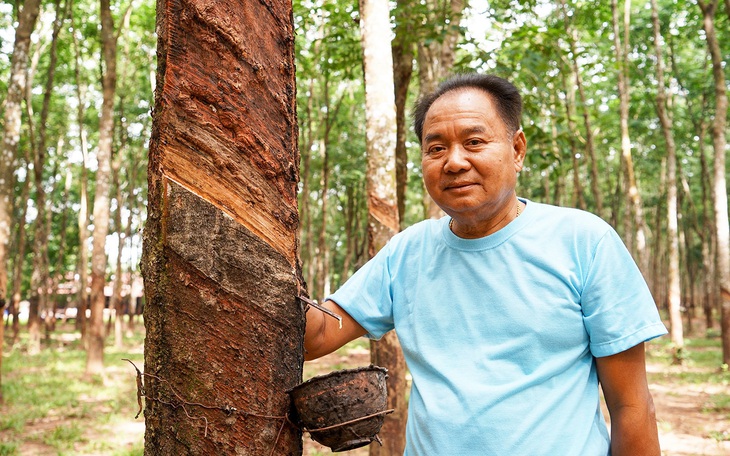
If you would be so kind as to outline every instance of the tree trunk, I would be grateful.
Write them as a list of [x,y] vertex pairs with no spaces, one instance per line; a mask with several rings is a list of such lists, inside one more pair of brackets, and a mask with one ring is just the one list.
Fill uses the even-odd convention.
[[728,218],[728,204],[725,163],[726,147],[727,143],[726,134],[726,121],[728,109],[728,101],[722,54],[715,31],[714,18],[717,8],[718,0],[707,2],[703,0],[697,0],[703,15],[703,26],[709,51],[711,56],[715,86],[715,113],[712,129],[714,156],[714,184],[713,188],[715,199],[715,230],[717,238],[717,276],[720,287],[721,311],[721,323],[723,354],[723,363],[730,364],[730,222]]
[[[52,320],[55,316],[49,301],[50,281],[49,272],[48,241],[50,233],[50,212],[46,198],[43,177],[43,173],[46,162],[47,127],[50,110],[51,95],[54,89],[54,82],[57,59],[58,36],[65,18],[65,13],[60,6],[60,0],[55,0],[54,5],[56,16],[53,27],[50,49],[50,60],[47,72],[39,123],[37,131],[38,140],[35,149],[34,159],[35,203],[37,214],[35,222],[35,231],[33,255],[34,262],[31,297],[36,296],[39,308],[44,313],[47,339],[49,338],[48,327],[52,324]],[[35,324],[30,327],[29,353],[37,353],[40,349],[40,338],[39,329]],[[29,124],[31,121],[30,92],[28,98]]]
[[98,166],[95,178],[96,184],[93,213],[94,227],[93,232],[91,282],[91,310],[88,331],[88,342],[86,366],[87,375],[101,374],[103,370],[104,333],[103,312],[105,305],[105,293],[107,257],[105,251],[106,236],[109,230],[111,163],[114,122],[114,103],[117,76],[116,63],[116,50],[117,42],[109,0],[100,0],[101,38],[104,67],[102,78],[103,97],[99,127],[99,143],[97,155]]
[[613,24],[615,52],[618,65],[618,88],[620,103],[621,146],[624,165],[625,192],[627,200],[627,215],[624,221],[624,236],[632,241],[628,242],[630,250],[635,253],[642,273],[647,274],[649,262],[646,234],[646,230],[643,213],[643,206],[634,171],[628,122],[629,118],[629,105],[628,56],[628,46],[630,7],[630,0],[625,0],[624,21],[624,39],[621,43],[618,15],[617,0],[612,0]]
[[667,108],[667,96],[664,84],[664,69],[657,1],[651,0],[654,44],[656,57],[657,93],[656,101],[657,111],[661,124],[667,150],[667,234],[669,273],[666,279],[668,283],[668,302],[670,322],[670,332],[674,353],[674,359],[676,363],[682,363],[682,353],[684,346],[683,327],[681,311],[682,303],[680,280],[680,272],[677,189],[677,156],[675,143],[673,135],[673,123]]
[[142,265],[145,282],[145,371],[146,421],[145,454],[150,455],[301,455],[301,433],[286,420],[290,402],[286,391],[302,381],[304,310],[296,295],[304,293],[298,260],[297,167],[298,163],[292,11],[290,2],[217,2],[161,0],[157,4],[158,74],[148,173],[148,212]]
[[14,264],[13,279],[13,290],[11,302],[11,312],[13,317],[12,330],[12,346],[18,342],[20,329],[19,320],[19,309],[21,298],[23,267],[26,257],[25,253],[26,249],[26,228],[27,224],[25,222],[27,213],[30,185],[30,159],[26,151],[26,177],[22,187],[20,199],[22,206],[19,218],[17,241],[17,258]]
[[[123,317],[122,298],[121,294],[123,279],[122,258],[124,242],[121,212],[122,212],[122,194],[119,175],[121,164],[118,160],[113,167],[113,178],[116,190],[117,209],[114,218],[116,232],[118,241],[113,290],[110,302],[110,310],[114,308],[114,346],[120,349],[123,345]],[[121,156],[121,150],[117,152]]]
[[581,181],[579,156],[575,141],[575,136],[577,136],[577,130],[573,116],[575,101],[575,90],[571,77],[571,69],[567,68],[562,64],[563,83],[566,95],[564,103],[568,128],[568,136],[573,172],[573,183],[572,206],[586,211],[586,206],[583,189]]
[[393,73],[395,95],[396,117],[396,128],[397,132],[395,152],[396,170],[396,191],[399,223],[401,229],[405,228],[406,194],[408,179],[408,151],[406,144],[408,129],[406,106],[410,83],[413,72],[413,63],[415,55],[415,47],[412,36],[413,32],[410,26],[408,6],[406,0],[399,0],[395,10],[396,18],[395,38],[392,44]]
[[[397,138],[395,96],[393,76],[393,64],[390,40],[389,3],[385,0],[360,0],[362,43],[364,58],[366,109],[367,184],[369,257],[374,256],[399,229],[396,182],[396,158],[395,154]],[[405,362],[394,330],[380,340],[371,342],[371,362],[388,369],[388,409],[395,409],[394,413],[386,417],[380,432],[384,446],[370,446],[370,456],[389,456],[402,455],[405,447],[405,428],[407,416]]]
[[[10,76],[7,95],[4,101],[4,107],[3,138],[0,150],[0,315],[3,315],[6,303],[8,250],[12,220],[13,185],[17,151],[20,137],[21,115],[21,105],[26,87],[26,70],[28,62],[28,52],[30,44],[30,38],[39,14],[40,0],[26,0],[20,13],[15,35],[15,40],[10,65]],[[0,353],[2,353],[4,338],[4,324],[0,324]],[[2,390],[0,386],[0,403],[3,402]],[[0,369],[3,362],[0,355]]]
[[565,29],[572,55],[572,68],[575,78],[575,84],[578,89],[585,131],[585,147],[590,166],[590,172],[591,180],[590,185],[595,207],[595,213],[600,216],[603,216],[603,197],[600,187],[600,181],[598,169],[598,161],[596,155],[593,136],[592,124],[587,100],[578,62],[579,56],[577,48],[578,36],[577,32],[572,25],[570,17],[567,11],[565,0],[560,1],[565,25]]
[[79,180],[80,197],[77,221],[79,235],[78,272],[78,294],[76,327],[80,332],[82,341],[85,346],[88,341],[86,312],[88,301],[88,268],[89,264],[88,237],[89,216],[88,197],[88,175],[87,168],[88,146],[85,126],[85,91],[80,76],[80,54],[73,13],[71,14],[72,32],[74,51],[74,70],[76,86],[77,104],[76,120],[79,131],[79,143],[82,156],[81,169]]

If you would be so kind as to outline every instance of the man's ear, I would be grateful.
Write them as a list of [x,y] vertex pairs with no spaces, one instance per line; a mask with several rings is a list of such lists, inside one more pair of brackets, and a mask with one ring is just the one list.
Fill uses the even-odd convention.
[[515,133],[513,137],[513,147],[514,157],[515,171],[519,173],[522,169],[526,153],[526,138],[522,129],[520,127]]

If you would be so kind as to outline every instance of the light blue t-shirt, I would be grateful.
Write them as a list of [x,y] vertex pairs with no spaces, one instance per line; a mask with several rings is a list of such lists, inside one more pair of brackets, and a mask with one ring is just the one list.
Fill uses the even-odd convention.
[[413,379],[406,436],[408,456],[555,456],[604,456],[609,454],[609,437],[599,404],[598,383],[594,358],[616,354],[666,332],[643,277],[616,232],[600,218],[586,212],[526,201],[527,205],[521,215],[498,232],[478,240],[457,238],[448,228],[449,217],[421,222],[398,234],[329,299],[335,301],[368,331],[370,337],[377,338],[395,328]]

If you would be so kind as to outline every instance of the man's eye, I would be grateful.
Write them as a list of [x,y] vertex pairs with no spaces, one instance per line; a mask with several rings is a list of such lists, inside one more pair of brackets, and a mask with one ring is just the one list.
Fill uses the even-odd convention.
[[481,140],[477,139],[471,139],[467,141],[467,145],[472,146],[476,146],[481,144],[482,142]]

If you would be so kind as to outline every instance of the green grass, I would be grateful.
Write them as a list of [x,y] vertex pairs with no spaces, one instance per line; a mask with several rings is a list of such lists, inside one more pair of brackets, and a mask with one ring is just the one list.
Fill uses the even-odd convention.
[[[690,384],[705,383],[722,384],[726,385],[730,384],[730,374],[727,367],[722,362],[721,342],[719,338],[686,338],[684,347],[681,357],[683,365],[689,368],[684,370],[674,370],[668,369],[659,374],[650,374],[650,379],[665,378],[670,377],[678,382]],[[664,337],[649,343],[647,349],[647,359],[664,365],[668,367],[672,365],[674,360],[674,346],[668,337]]]
[[[105,375],[89,379],[85,374],[86,354],[77,340],[56,337],[36,355],[28,355],[23,349],[25,341],[21,340],[17,348],[10,350],[6,344],[2,367],[2,390],[5,402],[0,411],[0,456],[21,454],[23,444],[44,448],[48,454],[66,455],[91,453],[118,456],[143,455],[143,443],[140,431],[130,437],[114,430],[117,425],[125,423],[140,424],[141,418],[134,422],[137,407],[134,369],[121,358],[129,358],[141,367],[143,363],[141,351],[143,335],[139,334],[125,341],[124,349],[105,346]],[[73,334],[72,325],[66,325],[55,334]],[[20,337],[28,337],[23,332]]]

